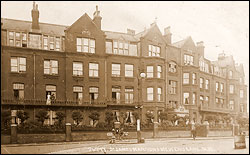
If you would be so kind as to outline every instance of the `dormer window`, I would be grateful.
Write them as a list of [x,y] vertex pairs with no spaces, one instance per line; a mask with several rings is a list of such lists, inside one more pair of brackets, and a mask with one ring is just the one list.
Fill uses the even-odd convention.
[[133,56],[137,56],[137,45],[136,43],[132,43],[121,41],[113,41],[109,40],[111,41],[106,41],[106,53],[112,54],[127,55]]
[[94,39],[84,38],[77,38],[77,52],[91,53],[95,53],[95,41]]
[[27,34],[23,32],[16,32],[10,31],[8,34],[9,41],[9,45],[12,46],[23,47],[27,47]]

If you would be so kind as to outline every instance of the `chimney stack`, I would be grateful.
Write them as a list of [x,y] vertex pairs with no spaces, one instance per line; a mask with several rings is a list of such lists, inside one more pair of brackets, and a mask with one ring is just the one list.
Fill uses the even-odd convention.
[[224,60],[225,59],[225,55],[224,51],[221,53],[219,53],[218,58],[218,60]]
[[197,47],[197,49],[199,57],[202,57],[200,56],[204,57],[204,50],[205,46],[204,48],[204,43],[205,42],[201,41],[196,43]]
[[35,4],[35,2],[33,2],[33,8],[31,12],[32,18],[32,29],[39,29],[39,15],[38,4]]
[[100,15],[100,10],[99,12],[98,7],[96,4],[96,10],[93,15],[93,21],[97,26],[100,30],[101,28],[101,23],[102,17]]
[[169,26],[165,28],[164,29],[164,36],[163,36],[166,40],[168,44],[172,44],[172,40],[171,39],[172,33],[170,31],[170,26]]
[[127,29],[127,34],[134,35],[135,35],[135,30],[129,29]]

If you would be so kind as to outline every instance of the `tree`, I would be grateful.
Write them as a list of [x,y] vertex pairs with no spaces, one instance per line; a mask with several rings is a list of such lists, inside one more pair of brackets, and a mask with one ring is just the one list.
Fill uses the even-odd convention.
[[100,115],[97,111],[92,112],[89,116],[89,118],[93,120],[93,125],[95,128],[99,119]]
[[66,114],[60,111],[59,111],[57,112],[56,113],[56,119],[58,119],[59,126],[62,126],[62,122],[64,119],[66,115],[64,115]]
[[41,110],[39,110],[37,114],[36,112],[35,118],[36,117],[38,122],[42,122],[41,123],[43,127],[45,119],[48,119],[49,118],[48,111],[43,109]]
[[161,112],[159,115],[159,117],[162,121],[167,120],[167,117],[168,113],[166,112]]
[[79,111],[74,111],[72,114],[72,118],[77,124],[78,126],[79,124],[83,119],[83,116],[81,112]]
[[5,127],[8,127],[10,123],[11,119],[11,111],[9,110],[4,110],[2,111],[1,112],[1,119],[3,123],[4,128]]
[[17,111],[17,115],[16,113],[18,119],[19,118],[21,120],[21,124],[23,124],[29,117],[27,112],[21,111]]
[[154,114],[149,112],[147,114],[146,112],[147,122],[149,124],[153,123],[152,122],[152,119],[154,119]]
[[112,124],[115,118],[114,114],[113,113],[108,111],[108,112],[105,113],[105,118],[106,116],[105,121],[109,124],[107,125],[111,125],[111,122]]
[[177,119],[177,115],[175,114],[168,114],[167,116],[167,120],[171,122],[173,124],[175,124],[175,122]]

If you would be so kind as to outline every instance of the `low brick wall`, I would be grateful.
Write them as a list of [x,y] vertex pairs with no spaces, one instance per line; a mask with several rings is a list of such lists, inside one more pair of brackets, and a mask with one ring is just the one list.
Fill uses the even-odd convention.
[[[65,141],[65,134],[18,134],[18,137],[17,142],[22,144],[27,143],[37,143],[56,142],[61,142]],[[85,132],[72,132],[72,135],[73,141],[77,141],[98,140],[107,140],[111,138],[106,136],[108,132],[101,131],[93,132],[94,131],[89,132],[83,131]],[[187,131],[165,131],[159,130],[157,136],[155,137],[162,138],[172,138],[177,137],[182,138],[189,137],[191,136],[191,132],[186,130]],[[219,131],[213,130],[208,132],[208,137],[225,137],[232,136],[232,132],[231,130]],[[10,144],[10,135],[1,135],[1,144]],[[141,133],[143,138],[147,139],[153,137],[153,132],[151,131],[142,131]],[[129,135],[125,138],[129,139],[133,139],[137,138],[137,133],[135,132],[129,132]],[[249,131],[245,131],[247,136],[248,134],[249,136]]]
[[169,137],[167,138],[177,137],[182,138],[186,137],[190,137],[191,136],[191,132],[189,131],[159,131],[157,135],[157,137],[161,138],[162,136],[162,138]]
[[17,142],[20,143],[41,143],[45,142],[43,143],[50,142],[60,142],[65,141],[65,134],[18,134],[18,137]]
[[232,131],[231,130],[228,130],[224,131],[209,131],[208,133],[208,137],[225,137],[232,136]]
[[[39,143],[56,142],[60,142],[65,141],[65,134],[18,134],[17,139],[17,143],[21,144],[30,143]],[[1,135],[1,144],[10,144],[10,135]]]
[[10,144],[10,135],[1,135],[1,144]]

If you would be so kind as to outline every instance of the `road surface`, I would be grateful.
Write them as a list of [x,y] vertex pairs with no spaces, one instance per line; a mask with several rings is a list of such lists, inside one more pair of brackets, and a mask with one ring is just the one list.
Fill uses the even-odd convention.
[[24,153],[29,154],[133,154],[168,154],[249,154],[249,137],[246,137],[246,149],[234,149],[234,141],[233,137],[212,137],[204,138],[200,137],[193,141],[191,138],[168,138],[146,139],[145,143],[137,144],[135,140],[127,140],[120,142],[116,144],[109,144],[108,141],[95,141],[73,142],[52,143],[44,144],[38,144],[30,145],[32,144],[1,145],[1,154],[20,154]]

